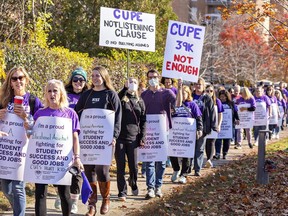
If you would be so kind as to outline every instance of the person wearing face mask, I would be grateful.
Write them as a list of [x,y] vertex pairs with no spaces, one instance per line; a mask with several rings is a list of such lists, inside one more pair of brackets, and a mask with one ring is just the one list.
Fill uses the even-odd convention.
[[137,196],[139,192],[138,190],[137,183],[138,164],[137,161],[137,147],[145,144],[146,123],[146,119],[145,106],[144,102],[138,95],[138,80],[134,78],[129,78],[124,87],[118,94],[120,101],[121,99],[122,113],[121,130],[118,138],[116,142],[115,156],[117,167],[117,176],[118,198],[121,201],[126,201],[127,191],[127,186],[125,178],[125,156],[127,156],[129,171],[129,176],[128,183],[132,190],[132,195]]
[[[172,126],[171,111],[171,107],[175,106],[176,98],[175,94],[170,90],[161,88],[159,82],[159,72],[153,69],[147,72],[147,77],[149,85],[149,89],[148,89],[141,94],[141,96],[144,101],[146,108],[146,114],[166,114],[167,119],[170,129]],[[155,196],[162,197],[163,195],[161,189],[163,182],[163,176],[165,171],[166,165],[166,161],[153,161],[149,162],[145,162],[146,166],[146,180],[147,190],[146,199],[154,198]]]

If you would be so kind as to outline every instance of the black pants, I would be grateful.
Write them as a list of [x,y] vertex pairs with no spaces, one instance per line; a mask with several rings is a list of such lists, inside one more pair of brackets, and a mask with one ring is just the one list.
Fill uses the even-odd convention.
[[[181,171],[180,176],[187,176],[190,172],[189,167],[190,169],[190,158],[182,158],[182,167]],[[179,171],[180,169],[179,160],[178,162],[178,157],[170,157],[171,162],[173,170],[174,171]]]
[[[35,215],[38,216],[46,216],[47,214],[47,207],[46,203],[47,193],[47,189],[48,185],[46,184],[35,184],[36,188],[35,193],[35,200],[36,198],[35,205]],[[66,186],[67,185],[57,185],[58,189],[59,196],[61,200],[61,204],[62,214],[64,216],[69,216],[71,211],[72,203],[71,205],[70,190],[70,185]]]
[[216,139],[206,139],[205,150],[207,158],[207,160],[212,160],[214,152],[214,148]]
[[138,142],[136,141],[127,141],[119,139],[118,139],[116,143],[115,157],[117,166],[117,179],[118,195],[119,197],[123,197],[127,196],[127,186],[125,178],[125,171],[126,161],[125,156],[127,156],[129,171],[129,185],[131,186],[132,190],[136,190],[137,188],[137,175],[138,171],[137,156],[137,147]]

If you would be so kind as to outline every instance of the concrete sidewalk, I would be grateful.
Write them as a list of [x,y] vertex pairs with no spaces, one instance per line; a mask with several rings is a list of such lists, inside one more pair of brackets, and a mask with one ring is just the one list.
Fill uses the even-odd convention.
[[[125,215],[129,212],[133,212],[133,210],[138,209],[142,206],[160,198],[155,198],[150,200],[146,200],[145,197],[147,191],[146,186],[145,178],[141,178],[140,175],[138,179],[139,197],[131,196],[131,187],[128,188],[128,194],[126,202],[122,202],[117,200],[117,196],[118,192],[115,177],[111,179],[111,206],[108,215],[118,216]],[[221,158],[220,160],[213,160],[214,168],[210,168],[208,169],[204,168],[201,172],[202,176],[200,177],[193,176],[194,172],[188,176],[188,184],[190,182],[197,181],[197,179],[203,178],[210,173],[216,170],[217,167],[239,159],[244,154],[248,154],[253,151],[257,151],[258,147],[251,149],[248,146],[247,140],[243,140],[242,149],[234,149],[234,145],[231,145],[226,161]],[[166,168],[164,179],[164,182],[162,190],[164,195],[170,192],[173,187],[181,185],[178,183],[172,183],[170,179],[173,172],[172,168]],[[48,216],[61,215],[61,211],[54,209],[54,203],[56,196],[51,194],[48,197],[47,202]],[[80,215],[84,215],[87,211],[87,206],[81,203],[81,200],[79,200],[79,209],[78,214],[74,214],[75,216]],[[31,216],[34,215],[34,202],[30,202],[27,206],[26,213],[27,216]],[[98,195],[97,215],[100,215],[100,208],[102,200],[100,195]],[[280,134],[280,138],[285,136],[286,128]],[[11,211],[0,214],[3,215],[12,215]],[[273,143],[276,140],[272,140]],[[205,159],[203,167],[206,161]]]

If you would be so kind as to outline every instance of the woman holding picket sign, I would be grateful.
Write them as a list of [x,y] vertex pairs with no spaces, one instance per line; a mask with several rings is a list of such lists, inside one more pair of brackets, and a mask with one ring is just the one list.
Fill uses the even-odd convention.
[[286,103],[285,99],[284,99],[280,90],[275,90],[275,95],[277,99],[277,103],[279,108],[280,115],[280,119],[278,120],[278,124],[275,130],[276,132],[276,139],[280,139],[279,138],[280,127],[282,130],[283,128],[284,119],[286,118],[286,109],[287,111]]
[[274,90],[275,91],[273,86],[268,86],[266,92],[267,97],[268,97],[271,102],[271,114],[269,120],[269,130],[273,132],[271,133],[273,134],[269,133],[269,139],[276,138],[276,129],[278,122],[279,116],[280,118],[280,113],[277,101],[277,99],[274,94]]
[[[250,112],[254,112],[256,108],[256,103],[254,98],[250,91],[247,87],[243,87],[241,90],[241,96],[236,102],[237,105],[244,105],[239,108],[238,106],[238,112],[242,112],[245,111]],[[253,146],[251,142],[252,140],[251,133],[251,128],[244,128],[248,142],[249,147],[250,147],[252,150]],[[241,149],[242,147],[241,143],[243,139],[243,136],[241,128],[240,130],[237,130],[237,137],[239,137],[239,142],[235,147],[235,149]],[[240,117],[240,121],[241,123],[241,119]]]
[[[68,82],[65,86],[65,90],[67,91],[67,95],[70,108],[74,109],[82,93],[86,91],[88,88],[87,79],[87,75],[86,71],[82,68],[81,67],[77,67],[76,69],[72,71],[71,75]],[[82,184],[83,180],[82,179],[81,172],[80,172],[76,175],[72,175],[72,180],[70,190],[70,192],[72,203],[71,213],[75,215],[78,211],[78,202],[80,194]],[[57,194],[54,205],[56,209],[61,209],[61,201],[59,195]]]
[[[67,96],[63,83],[59,80],[51,79],[46,85],[44,95],[44,103],[45,107],[37,111],[34,116],[35,122],[42,117],[54,117],[72,120],[72,126],[71,131],[73,139],[73,143],[72,148],[74,156],[73,157],[74,161],[72,166],[76,166],[79,171],[84,169],[79,157],[80,151],[78,134],[80,131],[80,126],[77,114],[74,110],[68,107],[68,103]],[[47,193],[47,184],[40,184],[36,183],[35,198],[36,199],[35,206],[35,216],[45,216],[47,213],[46,201]],[[61,200],[61,204],[62,214],[66,216],[70,215],[72,203],[71,204],[70,189],[70,185],[57,185],[59,195]]]
[[224,109],[221,101],[217,98],[215,93],[214,86],[212,85],[207,85],[205,91],[207,95],[212,98],[216,115],[216,126],[217,124],[216,131],[217,133],[214,132],[214,133],[210,139],[210,137],[206,139],[205,150],[207,158],[206,167],[209,168],[213,167],[212,159],[214,154],[213,152],[215,144],[215,142],[218,136],[219,131],[220,132],[222,121]]
[[[178,79],[178,89],[176,106],[174,115],[172,116],[175,117],[194,118],[196,122],[196,139],[197,139],[202,136],[203,133],[203,129],[202,114],[199,108],[196,103],[192,100],[191,89],[187,86],[183,86],[182,79]],[[185,184],[187,182],[186,178],[189,173],[190,162],[191,160],[187,158],[182,158],[182,166],[181,171],[180,173],[180,168],[178,160],[178,157],[170,157],[171,162],[173,169],[173,174],[170,181],[174,182],[179,178],[179,183]]]
[[[219,99],[221,100],[224,110],[231,110],[231,112],[232,118],[230,122],[230,126],[232,127],[232,134],[235,127],[236,126],[234,125],[239,124],[239,119],[237,107],[235,105],[231,97],[231,94],[226,90],[220,90],[219,93]],[[220,156],[222,144],[223,142],[223,152],[222,150],[223,155],[223,159],[226,159],[230,146],[231,140],[230,138],[226,139],[217,139],[215,145],[216,155],[212,158],[216,159],[220,159]]]
[[[268,97],[264,94],[264,90],[262,86],[259,86],[255,89],[254,96],[256,103],[256,107],[254,119],[254,124],[253,128],[255,144],[253,145],[258,146],[258,142],[259,132],[261,130],[265,130],[267,126],[268,122],[268,118],[271,114],[271,112],[270,108],[271,102]],[[259,110],[261,114],[260,115],[256,115],[258,112]],[[259,117],[262,117],[260,120]]]
[[[103,66],[96,66],[92,71],[92,88],[82,94],[75,108],[76,111],[80,117],[85,119],[87,117],[82,115],[83,111],[95,108],[96,109],[106,111],[114,111],[115,113],[113,133],[113,137],[111,141],[109,141],[109,145],[114,147],[117,139],[120,133],[121,125],[121,104],[119,98],[112,85],[108,71]],[[89,211],[85,214],[88,216],[92,216],[96,214],[97,192],[97,180],[99,186],[100,192],[103,198],[102,203],[100,210],[100,214],[104,214],[108,213],[110,204],[110,175],[109,173],[110,165],[98,165],[85,164],[85,173],[90,183],[91,187],[93,191],[89,199]],[[95,142],[92,140],[87,140],[87,142]]]
[[[29,83],[29,75],[23,67],[19,66],[11,69],[8,73],[6,79],[3,84],[0,91],[0,102],[1,106],[0,113],[0,119],[2,120],[6,119],[8,121],[14,118],[15,114],[19,117],[21,122],[27,121],[27,117],[34,114],[35,111],[42,107],[40,100],[36,97],[27,92],[26,93],[26,88]],[[13,179],[3,179],[1,184],[3,192],[9,201],[13,209],[13,216],[25,216],[26,201],[25,182]],[[23,137],[22,143],[26,143],[27,138],[25,134],[25,130],[23,128],[22,133],[24,134],[17,134],[17,138],[19,137]],[[7,145],[9,143],[3,143],[3,145]],[[19,97],[18,98],[14,100],[15,96]]]

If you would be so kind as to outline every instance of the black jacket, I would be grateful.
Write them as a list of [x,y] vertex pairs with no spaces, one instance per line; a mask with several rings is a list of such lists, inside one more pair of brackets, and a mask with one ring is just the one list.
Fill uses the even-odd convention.
[[121,117],[122,117],[120,100],[119,99],[117,93],[111,90],[106,89],[101,91],[95,91],[91,89],[83,93],[79,99],[78,103],[76,105],[75,110],[77,113],[79,117],[80,120],[83,109],[94,108],[106,109],[115,111],[115,120],[113,138],[117,139],[120,133],[121,127]]
[[119,139],[121,139],[129,141],[135,141],[137,138],[139,142],[141,139],[144,143],[145,141],[146,127],[146,114],[144,101],[140,98],[138,98],[135,96],[131,95],[126,87],[124,87],[119,93],[118,95],[121,102],[122,110],[122,116],[121,129],[119,137]]

